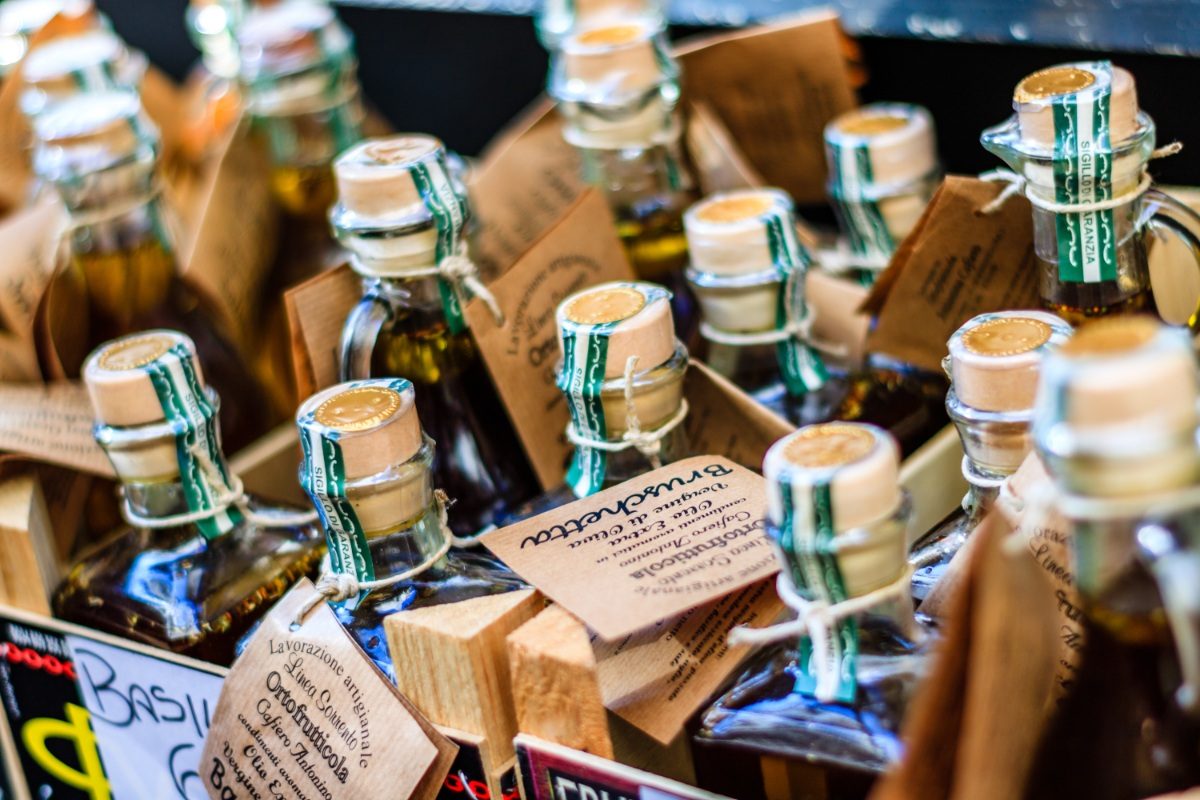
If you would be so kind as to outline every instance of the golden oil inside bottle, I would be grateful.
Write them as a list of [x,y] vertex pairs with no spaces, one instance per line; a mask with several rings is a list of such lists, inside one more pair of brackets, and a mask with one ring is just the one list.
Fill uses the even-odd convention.
[[319,220],[324,226],[324,217],[336,200],[336,188],[332,168],[329,163],[304,165],[273,165],[271,172],[271,185],[273,193],[286,213],[296,217]]
[[617,231],[638,277],[645,280],[661,281],[664,276],[683,270],[687,260],[687,243],[681,214],[677,209],[661,208],[640,215],[634,209],[618,211]]

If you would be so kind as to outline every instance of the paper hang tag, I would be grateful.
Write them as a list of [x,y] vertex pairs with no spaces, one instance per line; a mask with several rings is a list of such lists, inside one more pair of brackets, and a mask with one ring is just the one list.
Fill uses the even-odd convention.
[[934,372],[940,372],[948,338],[967,320],[980,313],[1017,308],[1038,308],[1038,269],[1033,248],[1032,217],[1027,199],[1013,196],[995,213],[983,215],[979,210],[998,195],[1002,186],[965,176],[948,176],[926,209],[919,223],[901,245],[864,304],[863,310],[878,316],[878,323],[867,339],[867,351],[881,353]]
[[490,145],[477,174],[470,186],[471,206],[480,227],[472,238],[473,255],[485,277],[490,280],[508,270],[578,199],[585,189],[576,152],[561,137],[562,120],[549,101],[543,99],[536,102]]
[[326,271],[285,292],[284,296],[292,349],[292,359],[298,397],[305,398],[339,381],[339,350],[342,331],[349,314],[362,297],[362,281],[347,264],[335,269]]
[[560,485],[571,448],[564,433],[569,417],[565,399],[554,381],[561,350],[555,324],[555,311],[561,300],[586,287],[606,282],[633,280],[633,274],[614,229],[607,203],[597,191],[587,190],[566,212],[560,220],[489,287],[506,313],[505,325],[499,328],[485,306],[475,302],[467,308],[467,319],[489,372],[543,487]]
[[[1060,700],[1066,696],[1073,685],[1082,660],[1085,634],[1082,600],[1076,585],[1071,552],[1074,531],[1068,520],[1051,508],[1028,534],[1026,545],[1028,552],[1050,585],[1055,599],[1057,626],[1057,656],[1055,670],[1054,700]],[[1008,480],[1012,495],[1019,500],[1030,497],[1052,482],[1037,454],[1030,454],[1017,472]],[[1025,525],[1026,519],[1021,515],[1009,520],[1013,525]]]
[[16,212],[0,223],[0,381],[36,381],[42,378],[38,360],[36,326],[38,310],[50,283],[55,266],[54,253],[55,236],[64,220],[65,212],[55,199],[48,197],[35,205]]
[[688,150],[704,195],[741,189],[765,186],[766,182],[748,161],[738,147],[729,130],[709,106],[702,102],[693,102],[688,104],[686,135]]
[[194,201],[198,207],[186,210],[185,216],[195,222],[182,251],[183,277],[211,303],[223,327],[243,348],[249,344],[255,330],[263,287],[275,258],[279,217],[278,210],[271,196],[268,161],[243,126],[233,126],[218,158],[210,166]]
[[272,608],[227,676],[212,719],[199,770],[211,798],[295,796],[365,798],[434,798],[458,749],[416,711],[374,665],[341,626],[329,605],[321,601],[293,631],[296,614],[317,590],[304,578]]
[[689,42],[677,49],[688,98],[708,105],[726,126],[750,162],[771,185],[786,189],[799,204],[824,202],[826,170],[822,130],[829,121],[856,105],[842,49],[837,15],[824,11],[800,15],[787,21]]
[[764,531],[765,487],[763,478],[720,456],[701,456],[680,461],[584,499],[486,535],[482,542],[525,580],[571,612],[607,641],[622,637],[726,595],[778,572],[778,565]]
[[686,422],[689,446],[693,452],[719,454],[749,469],[759,470],[767,449],[776,441],[795,430],[794,426],[763,407],[729,381],[700,362],[691,362],[685,381],[685,394],[689,402],[689,412]]
[[751,649],[747,646],[731,647],[726,643],[729,631],[738,626],[763,627],[775,621],[785,608],[768,578],[624,638],[609,642],[593,638],[599,683],[605,707],[661,743],[668,744],[683,730],[687,721],[710,700],[714,692],[728,680]]
[[68,467],[99,476],[110,477],[114,475],[111,465],[92,435],[93,417],[91,405],[84,387],[78,381],[48,384],[0,384],[0,450],[20,454],[42,462]]

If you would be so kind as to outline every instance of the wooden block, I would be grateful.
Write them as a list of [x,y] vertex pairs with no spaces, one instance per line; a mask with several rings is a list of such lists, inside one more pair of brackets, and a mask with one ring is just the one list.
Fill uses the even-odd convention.
[[760,760],[765,795],[768,800],[827,800],[828,794],[825,771],[821,767],[788,759],[764,757]]
[[560,606],[552,605],[509,637],[508,644],[519,732],[554,743],[613,760],[663,776],[694,784],[695,778],[688,739],[684,731],[665,746],[605,708],[596,658],[589,633],[584,625]]
[[540,594],[531,589],[472,599],[446,605],[410,610],[385,618],[385,627],[399,690],[432,722],[479,737],[479,746],[485,772],[491,776],[515,757],[512,743],[517,727],[505,641],[509,635],[535,616],[545,603]]
[[13,477],[0,482],[0,603],[41,614],[50,614],[49,598],[62,576],[55,548],[53,529],[38,479],[30,473]]

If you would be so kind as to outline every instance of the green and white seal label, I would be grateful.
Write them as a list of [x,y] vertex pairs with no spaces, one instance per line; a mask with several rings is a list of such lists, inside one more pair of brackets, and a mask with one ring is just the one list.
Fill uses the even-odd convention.
[[[1083,204],[1112,199],[1113,153],[1110,135],[1110,105],[1112,90],[1112,64],[1102,61],[1053,68],[1029,75],[1018,87],[1016,94],[1018,101],[1048,104],[1053,115],[1055,201],[1064,204]],[[1115,280],[1117,276],[1117,242],[1113,210],[1055,214],[1059,280],[1069,283],[1093,283]]]
[[[609,337],[620,324],[634,317],[656,301],[670,299],[670,292],[660,287],[642,283],[616,283],[575,297],[559,312],[564,362],[556,383],[566,398],[573,426],[580,435],[594,441],[605,441],[609,433],[602,400],[602,391],[608,366]],[[574,450],[565,480],[576,496],[582,498],[602,490],[607,469],[606,451],[578,444]]]
[[[871,453],[877,445],[876,436],[864,427],[832,424],[803,429],[792,436],[784,448],[785,466],[768,482],[769,534],[775,537],[796,591],[806,600],[833,606],[850,598],[837,557],[838,524],[833,509],[832,486],[839,469]],[[806,695],[832,698],[836,703],[853,704],[857,689],[857,669],[860,650],[858,624],[852,617],[837,621],[829,630],[823,647],[816,647],[810,637],[801,637],[798,647],[796,690]]]
[[119,341],[104,351],[98,365],[105,370],[139,369],[148,375],[162,409],[164,417],[174,434],[182,491],[189,513],[215,512],[194,523],[206,540],[212,540],[230,531],[243,520],[243,514],[234,506],[221,504],[233,493],[229,473],[219,442],[217,410],[207,395],[196,371],[193,350],[185,343],[165,334],[154,333]]
[[300,477],[302,486],[316,507],[326,532],[331,569],[334,573],[351,574],[360,582],[374,581],[375,573],[365,530],[347,494],[346,464],[341,441],[346,434],[368,434],[374,428],[387,422],[401,407],[403,394],[411,389],[411,383],[404,379],[358,381],[342,385],[337,392],[325,398],[313,407],[303,409],[297,420],[303,453]]

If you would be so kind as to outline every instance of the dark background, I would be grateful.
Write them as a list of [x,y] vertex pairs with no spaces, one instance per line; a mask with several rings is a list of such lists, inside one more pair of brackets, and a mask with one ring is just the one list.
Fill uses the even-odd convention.
[[[463,154],[475,155],[499,129],[542,90],[547,57],[535,38],[532,20],[522,17],[340,6],[338,13],[357,38],[361,80],[368,98],[400,130],[434,133]],[[940,150],[948,172],[980,172],[1000,165],[978,145],[979,131],[1008,117],[1012,89],[1025,74],[1056,63],[1110,56],[1136,76],[1141,105],[1158,123],[1160,144],[1177,139],[1192,145],[1177,156],[1154,164],[1153,173],[1163,183],[1200,185],[1200,129],[1196,95],[1200,80],[1200,59],[1141,53],[1099,54],[1095,52],[1041,47],[866,37],[860,41],[871,79],[861,92],[863,101],[886,100],[915,102],[929,107],[937,123]],[[175,78],[184,77],[198,57],[183,28],[186,0],[97,0],[119,32]],[[674,40],[704,32],[697,28],[673,28]]]

